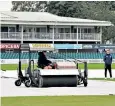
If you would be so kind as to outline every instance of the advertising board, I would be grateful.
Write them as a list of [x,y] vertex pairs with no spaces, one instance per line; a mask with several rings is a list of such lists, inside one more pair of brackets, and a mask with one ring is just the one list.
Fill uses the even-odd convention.
[[0,45],[0,49],[19,49],[19,44],[11,44],[9,43],[10,44],[5,43],[7,44],[3,43],[1,44]]
[[54,44],[55,49],[74,49],[74,44]]
[[82,49],[82,44],[74,44],[74,49]]
[[29,44],[31,50],[54,50],[54,45],[52,44]]
[[91,44],[83,44],[82,47],[82,49],[92,49],[93,47],[93,45]]
[[115,49],[115,44],[111,45],[102,45],[104,44],[98,46],[100,47],[98,48],[103,49]]
[[83,44],[82,47],[82,49],[115,49],[115,44],[110,45],[102,44]]

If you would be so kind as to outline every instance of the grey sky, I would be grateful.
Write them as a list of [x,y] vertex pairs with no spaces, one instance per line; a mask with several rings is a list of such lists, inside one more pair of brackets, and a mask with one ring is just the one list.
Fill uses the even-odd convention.
[[12,7],[11,1],[10,0],[8,1],[0,1],[0,11],[10,11]]

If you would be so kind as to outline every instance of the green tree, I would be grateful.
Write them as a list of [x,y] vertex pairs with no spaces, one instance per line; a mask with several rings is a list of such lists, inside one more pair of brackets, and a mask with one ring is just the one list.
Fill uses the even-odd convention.
[[46,8],[45,8],[47,4],[47,1],[12,1],[12,4],[13,6],[11,10],[14,11],[30,11],[34,12],[41,11],[45,11]]
[[[77,1],[67,1],[69,2],[62,1],[64,2],[56,1],[58,2],[52,1],[54,2],[50,2],[47,8],[47,11],[54,14],[61,16],[67,16],[67,17],[69,16],[79,18],[84,18],[97,20],[110,21],[114,24],[115,24],[115,14],[113,10],[115,10],[115,5],[114,7],[115,2],[111,2],[107,1],[104,2],[94,1],[81,2]],[[114,41],[115,35],[115,27],[113,26],[111,27],[103,27],[103,35],[102,37],[103,43],[107,41],[108,40],[113,38],[113,42]]]

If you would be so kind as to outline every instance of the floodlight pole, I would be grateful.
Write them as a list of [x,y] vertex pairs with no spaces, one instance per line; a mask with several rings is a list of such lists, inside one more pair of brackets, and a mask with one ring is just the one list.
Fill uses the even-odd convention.
[[53,46],[54,44],[54,24],[53,26]]
[[[56,27],[57,24],[57,20],[56,23],[53,25],[53,45],[54,45],[54,40],[55,40],[55,32],[54,29]],[[55,27],[54,26],[55,26]]]
[[23,24],[21,27],[21,44],[23,44]]
[[[77,27],[77,45],[78,43],[78,25]],[[78,54],[78,50],[77,48],[77,52]]]
[[102,25],[100,28],[100,42],[102,45]]

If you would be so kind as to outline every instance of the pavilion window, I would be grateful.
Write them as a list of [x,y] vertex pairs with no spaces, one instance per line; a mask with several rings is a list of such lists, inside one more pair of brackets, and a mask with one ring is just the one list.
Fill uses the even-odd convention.
[[82,28],[81,29],[81,33],[84,33],[86,30]]
[[39,33],[40,32],[40,28],[36,28],[36,32]]
[[86,27],[83,31],[83,33],[87,33],[87,29]]
[[46,33],[46,28],[40,28],[40,32],[42,33]]
[[[53,33],[53,28],[50,28],[49,31],[49,33]],[[57,33],[57,31],[55,27],[54,29],[54,33]]]
[[65,33],[70,33],[70,28],[65,28]]
[[23,32],[27,32],[27,29],[25,28],[23,28]]
[[64,33],[64,28],[58,28],[58,32],[60,33]]
[[74,33],[77,33],[77,29],[75,27],[74,29]]
[[68,39],[70,39],[70,28],[65,28],[65,32],[67,40]]
[[15,27],[9,27],[9,32],[15,32]]
[[8,27],[1,27],[1,32],[8,32]]
[[1,32],[4,32],[1,34],[1,38],[2,36],[3,38],[5,38],[3,37],[8,38],[8,27],[1,27]]
[[88,33],[91,33],[91,28],[88,28]]

